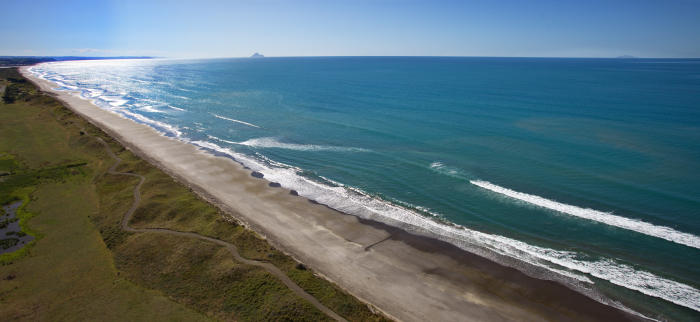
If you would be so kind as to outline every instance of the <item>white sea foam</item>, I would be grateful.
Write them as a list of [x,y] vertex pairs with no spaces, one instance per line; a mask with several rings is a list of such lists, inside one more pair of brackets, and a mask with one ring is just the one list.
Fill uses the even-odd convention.
[[134,120],[154,126],[171,133],[176,137],[181,137],[182,133],[177,127],[158,121],[153,120],[144,116],[140,114],[131,112],[124,109],[114,109],[115,112],[128,116]]
[[250,146],[254,147],[271,148],[279,148],[292,150],[305,151],[325,151],[348,152],[367,152],[368,150],[359,148],[343,147],[319,145],[299,144],[283,143],[273,138],[258,138],[239,143],[237,144]]
[[235,142],[222,139],[211,135],[207,135],[208,138],[213,139],[224,142],[232,144],[238,144],[238,142]]
[[[169,124],[151,119],[141,114],[132,112],[121,106],[129,101],[102,96],[97,100],[92,98],[91,101],[102,108],[116,112],[134,120],[143,123],[159,128],[161,130],[168,132],[176,137],[181,137],[182,133],[177,127]],[[162,112],[150,106],[146,106],[141,109],[151,112],[161,113]],[[99,100],[107,103],[108,104],[100,104]],[[88,99],[80,95],[76,95],[81,98]]]
[[85,89],[83,93],[83,97],[90,98],[95,98],[104,95],[105,91],[100,89],[91,89],[87,88],[89,89]]
[[[331,185],[313,180],[300,175],[301,169],[288,166],[265,158],[261,155],[257,158],[241,154],[208,141],[195,141],[191,143],[230,155],[253,170],[264,174],[265,178],[286,188],[296,190],[300,195],[327,205],[340,211],[405,229],[413,234],[433,237],[453,244],[461,248],[492,260],[503,265],[516,268],[531,276],[561,282],[601,302],[617,307],[633,314],[636,313],[616,302],[610,301],[588,286],[593,283],[589,276],[593,276],[626,288],[636,290],[648,295],[661,298],[679,305],[700,311],[700,293],[696,288],[646,272],[610,259],[592,259],[588,261],[582,259],[583,255],[579,253],[551,249],[528,244],[502,236],[484,233],[456,225],[449,225],[422,215],[417,212],[371,196],[361,190],[338,183]],[[124,113],[142,122],[151,124],[165,130],[171,129],[179,134],[176,128],[115,107],[119,112]],[[435,163],[433,168],[437,170],[445,170],[444,165]],[[255,126],[238,120],[227,120]],[[228,143],[239,144],[235,142],[221,140]]]
[[179,108],[166,104],[159,104],[157,105],[147,105],[138,107],[138,109],[149,112],[156,113],[168,113],[168,112],[172,113],[172,111],[157,109],[166,107],[179,111],[186,111],[186,110]]
[[127,103],[129,101],[123,98],[123,96],[103,95],[97,98],[103,101],[104,101],[113,107],[118,107],[123,105]]
[[[124,97],[127,93],[123,92],[117,93],[121,95],[109,94],[105,89],[93,89],[83,88],[81,93],[74,93],[73,95],[80,98],[89,100],[99,107],[119,113],[136,121],[147,124],[169,133],[179,138],[183,134],[177,127],[169,124],[151,119],[143,115],[129,111],[123,106],[130,101]],[[140,108],[146,111],[152,112],[163,113],[155,108],[156,106],[148,105]],[[50,79],[44,78],[55,83],[56,79]],[[161,105],[177,109],[179,109],[168,105]],[[89,92],[91,95],[85,95],[84,92]],[[30,68],[29,72],[33,72]]]
[[140,109],[147,112],[158,113],[162,113],[162,111],[158,110],[151,105],[147,105],[139,108]]
[[696,248],[700,248],[700,237],[691,234],[678,231],[668,227],[655,225],[635,219],[632,219],[604,212],[586,208],[582,208],[558,202],[537,196],[519,192],[498,186],[489,182],[481,180],[472,180],[471,183],[488,190],[517,199],[536,205],[571,215],[578,217],[596,221],[617,227],[664,239],[670,241]]
[[430,166],[431,169],[439,173],[453,177],[461,179],[465,179],[467,178],[461,170],[459,169],[447,166],[441,162],[433,162]]
[[230,121],[239,123],[247,125],[254,127],[259,128],[258,126],[242,121],[229,118],[221,116],[215,114],[211,114],[214,116],[218,118],[223,119]]
[[[192,143],[228,154],[254,171],[262,173],[267,180],[278,183],[283,187],[297,191],[299,195],[309,198],[337,210],[363,218],[374,220],[407,230],[413,234],[436,238],[495,261],[500,264],[518,269],[531,276],[560,282],[599,301],[619,308],[633,314],[639,314],[616,302],[611,301],[587,286],[594,283],[586,274],[632,290],[663,299],[700,312],[700,291],[694,287],[661,277],[645,271],[605,258],[585,260],[586,256],[580,253],[556,250],[532,245],[502,236],[489,234],[456,225],[449,225],[422,215],[417,212],[371,196],[361,190],[338,183],[330,185],[301,176],[300,169],[267,165],[250,157],[205,141],[197,141]],[[432,215],[436,217],[442,217],[437,213]]]

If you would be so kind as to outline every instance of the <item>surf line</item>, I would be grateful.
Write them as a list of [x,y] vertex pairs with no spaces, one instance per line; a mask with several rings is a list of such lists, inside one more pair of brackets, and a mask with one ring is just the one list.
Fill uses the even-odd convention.
[[211,114],[214,116],[218,118],[228,120],[234,122],[235,122],[247,125],[258,128],[260,128],[260,127],[246,122],[229,118],[221,116],[215,114]]
[[471,183],[485,189],[539,206],[574,216],[607,224],[613,226],[637,232],[692,247],[700,249],[700,237],[690,234],[678,231],[668,227],[655,225],[636,219],[632,219],[608,213],[587,208],[583,208],[561,203],[541,197],[511,190],[482,180],[472,180]]

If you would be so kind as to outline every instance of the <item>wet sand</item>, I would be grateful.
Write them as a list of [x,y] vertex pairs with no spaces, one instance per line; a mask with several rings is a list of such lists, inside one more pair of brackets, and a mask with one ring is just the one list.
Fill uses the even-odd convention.
[[369,303],[389,316],[400,321],[624,321],[633,319],[618,309],[597,302],[558,283],[529,277],[517,270],[465,251],[445,242],[412,234],[384,224],[344,214],[309,200],[263,179],[230,158],[215,155],[190,144],[167,137],[148,126],[99,108],[86,100],[71,96],[68,92],[51,90],[57,85],[33,76],[23,67],[22,74],[68,107],[108,133],[122,144],[220,207],[229,216],[264,236],[276,247],[313,269],[352,294]]

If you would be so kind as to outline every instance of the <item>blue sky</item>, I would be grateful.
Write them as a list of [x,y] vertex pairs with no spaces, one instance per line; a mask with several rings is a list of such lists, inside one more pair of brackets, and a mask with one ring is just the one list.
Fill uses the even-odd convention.
[[612,57],[630,55],[639,57],[700,58],[700,0],[558,1],[523,0],[428,1],[416,0],[336,0],[316,1],[260,0],[229,1],[211,0],[166,1],[136,0],[45,1],[1,0],[0,8],[0,55],[59,55],[104,56],[141,55],[169,57],[244,57],[257,52],[269,56],[503,56],[530,57]]

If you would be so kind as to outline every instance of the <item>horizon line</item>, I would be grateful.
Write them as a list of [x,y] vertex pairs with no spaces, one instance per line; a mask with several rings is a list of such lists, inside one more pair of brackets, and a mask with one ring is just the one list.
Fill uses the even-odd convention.
[[0,58],[48,58],[97,58],[112,59],[127,58],[162,59],[225,59],[248,58],[319,58],[326,57],[330,58],[337,57],[404,57],[433,57],[456,58],[548,58],[571,59],[700,59],[700,57],[640,57],[628,55],[601,57],[569,56],[480,56],[440,55],[340,55],[296,56],[292,55],[288,56],[265,56],[261,57],[241,56],[184,56],[175,56],[171,57],[140,55],[110,56],[59,55],[44,55],[40,56],[18,55],[0,55]]

